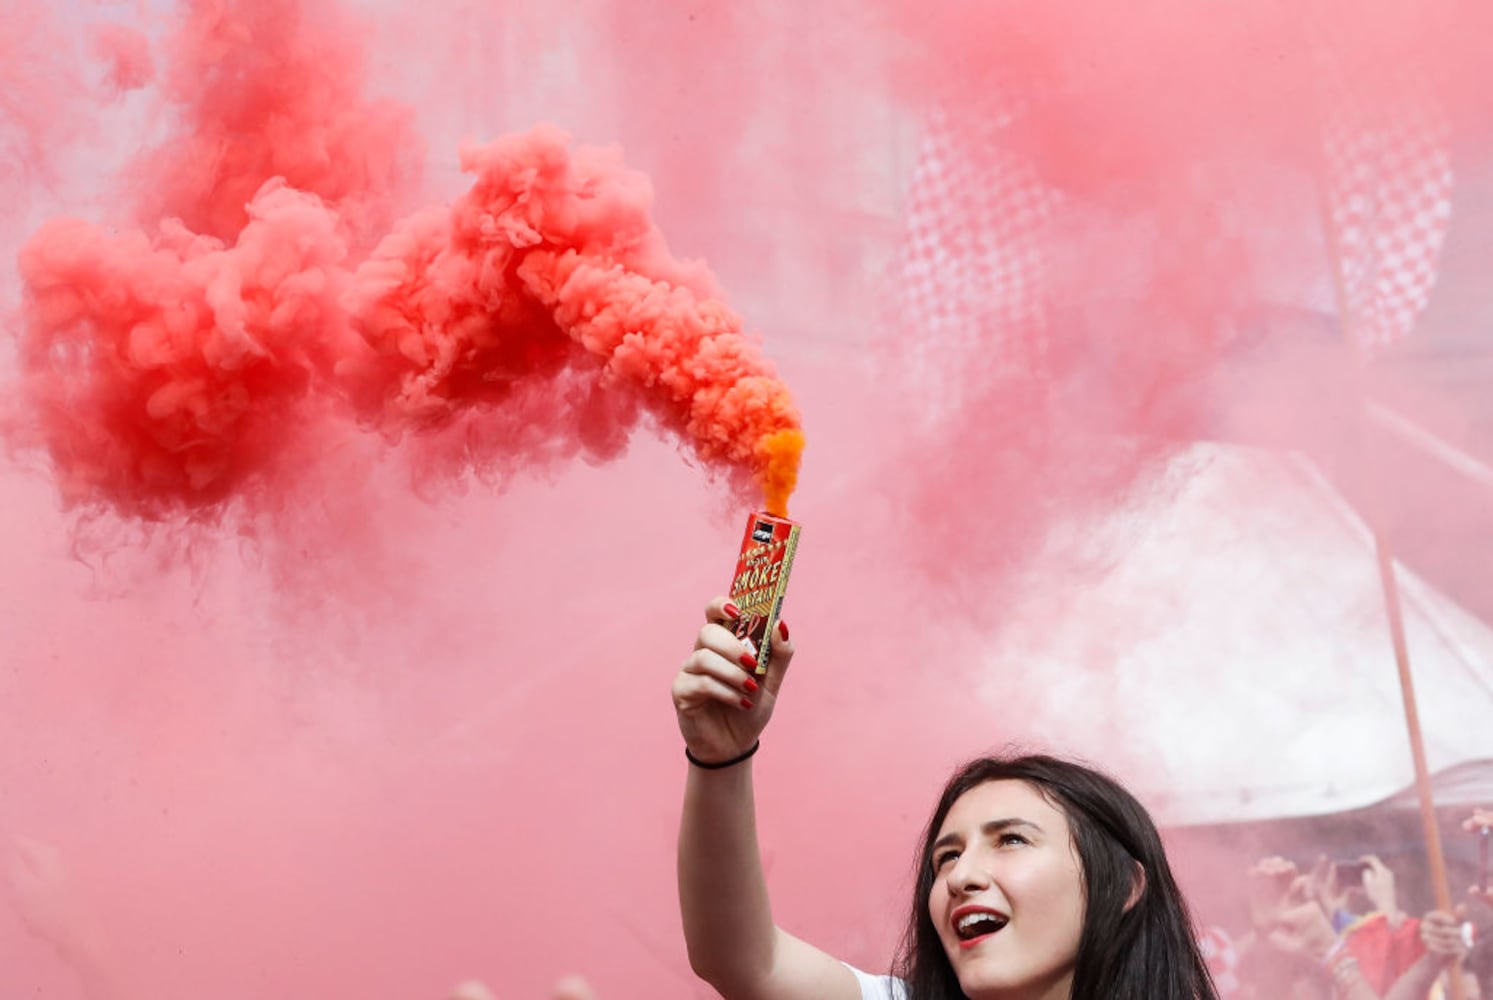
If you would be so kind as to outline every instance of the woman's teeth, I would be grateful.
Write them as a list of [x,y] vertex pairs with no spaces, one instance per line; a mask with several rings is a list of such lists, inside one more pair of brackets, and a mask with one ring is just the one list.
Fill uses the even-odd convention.
[[956,931],[961,940],[968,940],[998,931],[1005,926],[1007,920],[992,913],[979,912],[967,914],[960,918],[956,925]]

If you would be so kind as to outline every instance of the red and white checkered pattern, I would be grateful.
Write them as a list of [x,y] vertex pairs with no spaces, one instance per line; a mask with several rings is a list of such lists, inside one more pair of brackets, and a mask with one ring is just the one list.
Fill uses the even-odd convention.
[[1411,331],[1429,300],[1450,215],[1453,178],[1450,150],[1451,126],[1426,85],[1425,75],[1406,67],[1375,68],[1377,72],[1396,73],[1392,101],[1365,100],[1331,58],[1324,61],[1324,180],[1346,313],[1344,326],[1361,351],[1371,354]]
[[[905,236],[892,267],[891,304],[901,327],[945,348],[978,347],[982,361],[1015,370],[1040,371],[1045,367],[1044,325],[1054,217],[1064,201],[1014,145],[1002,142],[1020,107],[936,107],[927,123],[905,208]],[[1449,123],[1431,95],[1423,67],[1356,67],[1357,72],[1399,72],[1394,88],[1376,87],[1374,93],[1395,93],[1393,101],[1364,99],[1330,47],[1324,47],[1318,68],[1323,92],[1323,177],[1346,313],[1344,326],[1361,350],[1371,354],[1411,331],[1430,296],[1450,214],[1452,182]]]
[[1042,340],[1035,333],[1043,323],[1047,266],[1046,234],[1060,198],[1024,157],[1001,141],[1016,112],[992,106],[987,113],[938,107],[932,112],[923,137],[905,208],[905,235],[892,266],[891,302],[902,326],[941,346],[979,347],[982,359],[1026,372],[1042,366]]

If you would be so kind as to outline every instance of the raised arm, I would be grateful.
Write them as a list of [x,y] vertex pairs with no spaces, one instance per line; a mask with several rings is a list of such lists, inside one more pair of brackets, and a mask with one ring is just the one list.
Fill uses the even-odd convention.
[[769,672],[760,681],[752,676],[753,651],[729,630],[736,609],[719,597],[706,608],[706,625],[699,631],[694,650],[675,676],[672,694],[680,729],[690,755],[678,844],[678,878],[681,913],[692,969],[728,1000],[861,1000],[860,987],[851,971],[832,957],[781,930],[774,923],[756,835],[752,758],[719,767],[753,749],[767,724],[794,650],[784,628],[776,638]]

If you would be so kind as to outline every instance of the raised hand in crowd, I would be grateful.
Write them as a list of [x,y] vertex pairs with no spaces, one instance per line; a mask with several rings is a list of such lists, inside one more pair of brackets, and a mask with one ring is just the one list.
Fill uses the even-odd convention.
[[1456,916],[1442,911],[1431,911],[1422,918],[1420,925],[1420,936],[1429,956],[1435,956],[1437,961],[1443,966],[1465,958],[1469,949],[1469,943],[1464,936],[1463,915],[1460,911]]
[[1330,920],[1335,920],[1337,914],[1350,910],[1350,898],[1354,890],[1362,891],[1361,880],[1339,869],[1337,865],[1322,855],[1313,865],[1307,876],[1311,894],[1318,902]]
[[1310,875],[1297,877],[1288,887],[1262,933],[1265,941],[1280,952],[1299,957],[1319,959],[1325,958],[1337,942],[1337,935],[1318,895],[1318,885]]
[[1300,874],[1295,862],[1278,856],[1270,856],[1257,861],[1247,872],[1247,892],[1252,928],[1257,934],[1264,934],[1275,919],[1290,887]]
[[1362,876],[1362,886],[1374,910],[1384,914],[1391,927],[1397,927],[1404,921],[1405,915],[1398,905],[1395,877],[1394,873],[1376,855],[1366,855],[1361,859],[1367,867]]

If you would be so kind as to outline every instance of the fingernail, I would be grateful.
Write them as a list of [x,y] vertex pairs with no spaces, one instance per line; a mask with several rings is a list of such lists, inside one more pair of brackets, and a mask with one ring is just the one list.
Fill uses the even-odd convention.
[[748,652],[741,654],[739,661],[743,666],[750,668],[756,668],[757,662],[755,656]]
[[753,703],[750,699],[743,697],[740,702],[742,708],[746,709],[750,709],[753,707]]
[[740,617],[741,613],[739,608],[733,603],[728,602],[724,605],[723,610],[730,618],[735,619]]
[[789,637],[789,630],[785,621],[780,620],[778,624],[778,631],[781,639],[786,641]]
[[754,693],[758,690],[759,686],[752,678],[748,677],[744,682],[743,686],[748,693]]

